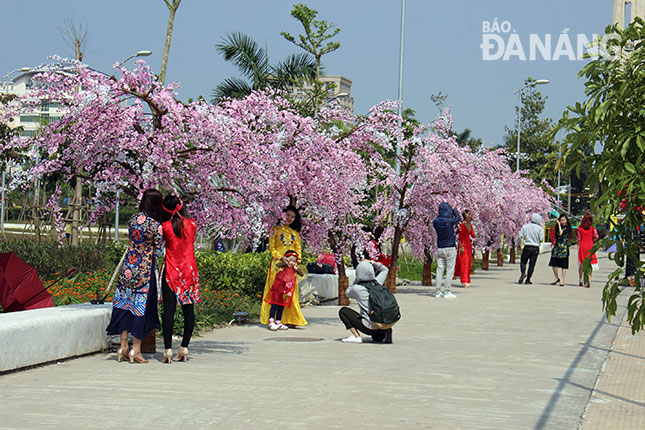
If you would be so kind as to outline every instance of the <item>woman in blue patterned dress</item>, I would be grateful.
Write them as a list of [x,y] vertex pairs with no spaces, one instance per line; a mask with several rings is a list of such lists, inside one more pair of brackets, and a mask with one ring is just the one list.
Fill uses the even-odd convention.
[[[157,288],[155,262],[155,257],[161,257],[164,253],[164,249],[161,222],[162,195],[157,189],[149,189],[144,192],[139,205],[139,212],[134,214],[129,221],[129,247],[117,282],[111,319],[106,331],[110,335],[120,334],[120,347],[117,353],[117,360],[127,359],[131,362],[148,363],[141,354],[141,342],[151,331],[160,327],[157,306]],[[128,333],[133,334],[132,350],[128,352]]]
[[[550,284],[555,285],[559,283],[560,286],[564,286],[566,273],[569,266],[569,249],[573,236],[573,232],[571,224],[567,216],[562,214],[555,223],[552,238],[552,251],[549,266],[551,266],[554,274],[555,281]],[[561,268],[561,276],[558,275],[558,268]]]

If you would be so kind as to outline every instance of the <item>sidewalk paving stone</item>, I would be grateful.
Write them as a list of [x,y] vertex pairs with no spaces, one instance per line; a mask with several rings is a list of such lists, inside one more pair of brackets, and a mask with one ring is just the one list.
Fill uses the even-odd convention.
[[[548,253],[539,258],[533,285],[518,285],[519,265],[491,266],[490,272],[476,271],[470,290],[454,286],[455,300],[436,299],[430,295],[431,288],[412,285],[400,288],[397,294],[403,317],[394,329],[394,344],[343,344],[339,340],[347,334],[338,318],[338,306],[307,307],[303,310],[310,324],[303,328],[274,333],[254,324],[216,330],[191,340],[191,357],[187,363],[161,364],[161,344],[148,365],[117,364],[114,353],[102,353],[0,376],[0,428],[23,429],[94,428],[189,428],[378,429],[578,429],[593,388],[612,347],[625,310],[626,297],[620,297],[619,315],[608,324],[604,319],[600,300],[603,281],[614,265],[600,254],[601,269],[595,274],[591,289],[578,288],[576,271],[570,271],[568,287],[551,286],[552,272],[547,266]],[[588,410],[589,420],[594,408]]]

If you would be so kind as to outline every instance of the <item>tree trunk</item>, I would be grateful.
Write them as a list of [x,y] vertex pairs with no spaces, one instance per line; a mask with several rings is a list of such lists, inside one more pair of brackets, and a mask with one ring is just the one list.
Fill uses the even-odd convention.
[[432,286],[432,274],[431,270],[432,266],[432,259],[425,259],[423,267],[422,286]]
[[80,223],[81,217],[82,195],[82,182],[80,177],[76,176],[75,179],[75,186],[74,197],[72,201],[73,208],[73,212],[71,232],[71,246],[78,246],[80,243]]
[[148,336],[144,339],[142,341],[141,348],[141,352],[144,353],[155,353],[156,351],[156,330],[152,330]]
[[349,299],[345,294],[347,289],[349,285],[349,279],[346,275],[345,269],[344,265],[338,267],[338,304],[341,306],[347,306],[351,303]]
[[482,253],[482,270],[484,270],[488,271],[489,269],[489,255],[490,251],[489,248],[485,248],[483,252]]
[[166,70],[171,42],[174,24],[174,20],[176,12],[182,0],[172,0],[172,3],[169,3],[169,0],[164,0],[169,10],[169,17],[166,36],[165,44],[162,59],[161,67],[159,77],[159,82],[163,85],[165,81]]
[[398,226],[395,229],[392,246],[391,262],[386,280],[386,285],[392,293],[396,293],[396,278],[398,263],[398,256],[399,248],[402,237],[403,230]]
[[512,239],[510,253],[510,264],[515,264],[516,254],[515,246],[515,242],[514,239]]
[[470,274],[474,274],[475,272],[475,260],[474,255],[473,255],[470,261]]
[[[338,304],[341,306],[347,306],[351,303],[345,293],[349,285],[349,278],[347,277],[342,254],[338,249],[338,242],[332,232],[328,232],[328,243],[336,261],[338,272]],[[291,204],[295,206],[295,198],[291,197],[290,196]],[[340,254],[340,258],[336,257]]]
[[504,256],[501,248],[498,248],[497,253],[497,266],[499,267],[503,267],[503,258]]

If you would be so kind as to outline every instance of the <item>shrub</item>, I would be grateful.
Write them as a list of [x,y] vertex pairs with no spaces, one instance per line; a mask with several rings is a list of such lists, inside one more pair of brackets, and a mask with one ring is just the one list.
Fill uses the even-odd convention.
[[226,290],[239,293],[245,296],[253,297],[263,292],[270,261],[270,252],[248,253],[243,254],[227,252],[223,253],[212,253],[197,252],[196,257],[199,270],[200,282],[204,291],[219,291]]
[[8,252],[12,251],[25,262],[35,267],[42,280],[54,279],[56,273],[62,273],[72,268],[77,269],[79,273],[93,272],[102,269],[106,269],[111,273],[120,259],[124,249],[124,244],[111,242],[106,245],[98,245],[85,242],[78,246],[61,245],[54,241],[43,241],[37,242],[29,240],[14,239],[12,240],[0,241],[0,252]]

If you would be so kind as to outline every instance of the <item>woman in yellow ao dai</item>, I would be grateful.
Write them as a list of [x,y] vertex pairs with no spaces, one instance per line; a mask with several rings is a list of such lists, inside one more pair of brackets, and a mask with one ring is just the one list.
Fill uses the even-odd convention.
[[[279,270],[276,264],[283,259],[285,253],[289,250],[295,251],[298,255],[300,260],[302,247],[301,241],[299,233],[300,227],[300,215],[295,207],[290,205],[285,210],[285,218],[283,224],[275,228],[270,238],[269,245],[271,256],[271,261],[262,297],[265,297],[273,284],[276,275]],[[293,295],[294,299],[289,307],[285,308],[281,320],[283,325],[305,326],[307,322],[301,312],[299,300],[299,290],[298,281],[296,277],[296,283]],[[265,325],[269,324],[270,304],[262,300],[262,304],[260,316],[260,322]]]

